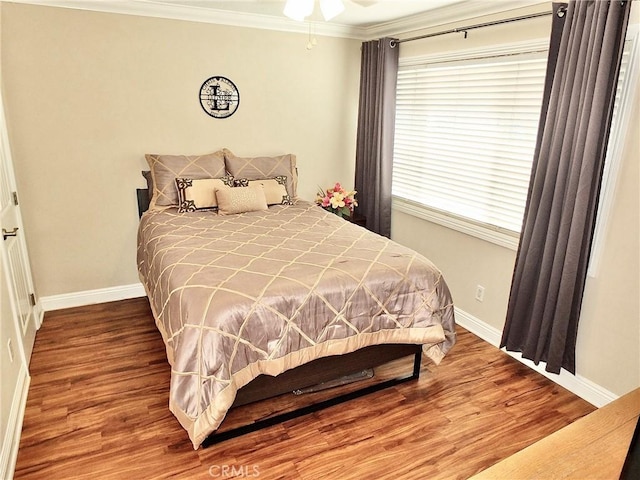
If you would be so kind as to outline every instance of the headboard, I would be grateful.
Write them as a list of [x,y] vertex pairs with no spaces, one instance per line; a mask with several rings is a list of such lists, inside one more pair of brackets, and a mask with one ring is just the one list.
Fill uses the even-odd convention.
[[147,184],[147,188],[140,188],[136,189],[138,208],[140,218],[144,212],[148,210],[150,202],[153,189],[153,182],[150,170],[142,170],[141,173],[145,179]]
[[149,208],[150,199],[149,190],[146,188],[138,188],[136,190],[138,207],[139,217],[141,217],[144,212]]

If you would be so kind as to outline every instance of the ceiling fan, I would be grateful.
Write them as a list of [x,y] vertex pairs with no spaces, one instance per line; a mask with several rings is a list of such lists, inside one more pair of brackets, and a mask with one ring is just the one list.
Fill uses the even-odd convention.
[[378,3],[379,0],[351,0],[353,4],[354,3],[360,5],[364,7],[368,7]]
[[[315,0],[287,0],[283,13],[288,17],[294,20],[302,21],[313,13]],[[343,0],[318,0],[323,17],[327,22],[342,12],[345,8]],[[349,0],[352,2],[361,6],[367,7],[377,3],[377,0]]]

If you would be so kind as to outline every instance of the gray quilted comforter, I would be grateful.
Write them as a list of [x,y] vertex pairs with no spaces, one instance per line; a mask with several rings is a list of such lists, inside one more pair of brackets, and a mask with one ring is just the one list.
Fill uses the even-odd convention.
[[221,216],[211,212],[178,213],[175,209],[147,212],[141,219],[138,236],[138,268],[171,363],[170,408],[187,432],[196,449],[220,424],[234,400],[237,390],[261,374],[275,375],[320,357],[347,353],[372,344],[395,343],[422,343],[424,354],[438,364],[455,342],[454,312],[449,290],[439,270],[427,259],[411,250],[333,215],[313,204],[299,202],[289,206],[271,206],[268,211]]

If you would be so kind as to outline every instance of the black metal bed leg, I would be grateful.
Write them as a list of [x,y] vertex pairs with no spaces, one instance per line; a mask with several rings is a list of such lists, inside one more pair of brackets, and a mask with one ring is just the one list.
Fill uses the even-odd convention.
[[418,379],[420,376],[421,365],[422,355],[422,347],[418,345],[418,348],[415,354],[414,359],[414,365],[412,379]]

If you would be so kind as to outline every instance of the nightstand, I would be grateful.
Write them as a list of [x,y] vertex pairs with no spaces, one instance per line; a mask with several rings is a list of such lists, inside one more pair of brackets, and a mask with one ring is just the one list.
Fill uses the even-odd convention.
[[360,214],[356,213],[351,213],[353,214],[349,217],[343,217],[347,220],[351,222],[364,228],[366,228],[366,217]]

